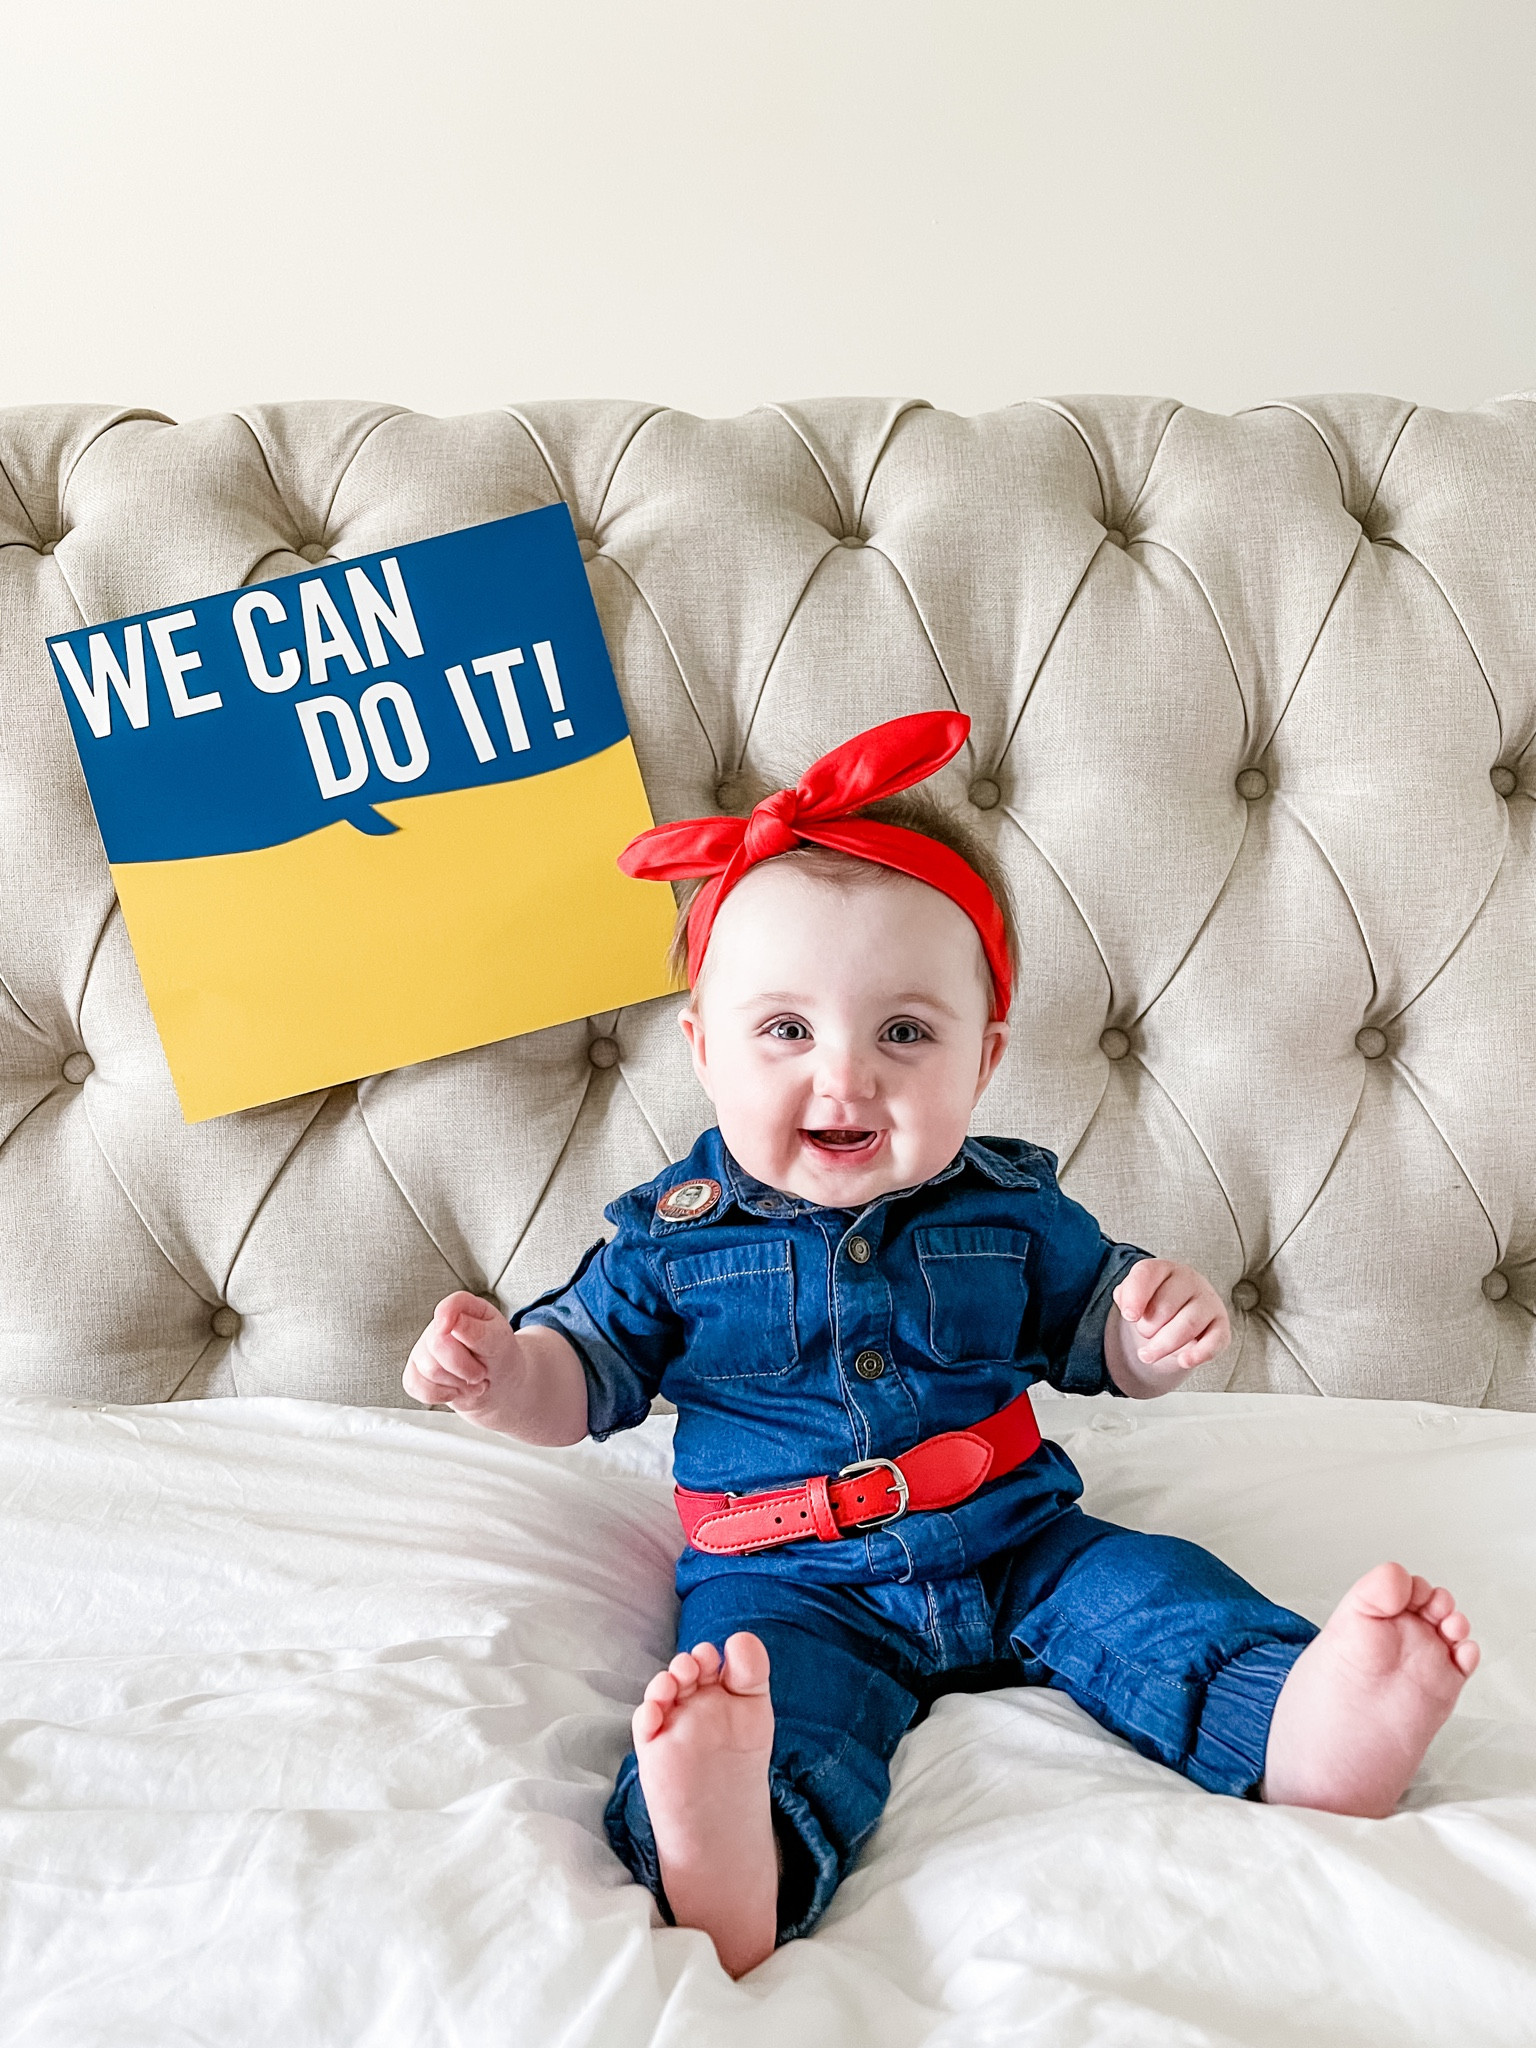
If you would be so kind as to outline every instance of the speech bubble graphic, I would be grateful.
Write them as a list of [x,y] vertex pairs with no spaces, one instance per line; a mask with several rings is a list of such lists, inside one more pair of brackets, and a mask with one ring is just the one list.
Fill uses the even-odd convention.
[[397,829],[374,806],[405,794],[426,795],[546,773],[614,745],[628,732],[567,507],[559,504],[399,548],[56,637],[48,643],[110,862],[206,857],[282,844],[343,819],[367,834]]

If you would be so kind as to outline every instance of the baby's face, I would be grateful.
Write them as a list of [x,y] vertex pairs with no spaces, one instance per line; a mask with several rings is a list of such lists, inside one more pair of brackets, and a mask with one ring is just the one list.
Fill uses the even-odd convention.
[[949,1163],[963,1142],[970,1116],[1007,1042],[1008,1026],[990,1019],[990,984],[976,930],[961,910],[938,891],[903,877],[850,886],[808,876],[790,860],[755,868],[728,896],[716,920],[700,985],[681,1019],[699,1078],[715,1107],[724,1143],[749,1174],[768,1185],[822,1205],[857,1208],[887,1191],[919,1184]]

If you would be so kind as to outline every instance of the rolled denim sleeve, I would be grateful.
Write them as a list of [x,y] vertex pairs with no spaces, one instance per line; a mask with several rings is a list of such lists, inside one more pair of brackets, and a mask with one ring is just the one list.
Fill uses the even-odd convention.
[[1052,1382],[1064,1392],[1090,1394],[1105,1392],[1121,1397],[1123,1392],[1108,1373],[1104,1350],[1105,1329],[1113,1302],[1113,1292],[1133,1265],[1150,1255],[1136,1246],[1101,1240],[1104,1252],[1097,1276],[1058,1374],[1050,1374]]
[[570,1343],[581,1361],[587,1385],[589,1434],[597,1441],[644,1421],[667,1365],[681,1345],[681,1324],[654,1275],[647,1244],[638,1242],[621,1220],[615,1239],[591,1246],[571,1280],[530,1303],[510,1318],[513,1329],[529,1325],[553,1328]]
[[1108,1373],[1104,1355],[1104,1338],[1115,1289],[1133,1264],[1150,1255],[1135,1245],[1107,1240],[1093,1216],[1056,1189],[1056,1210],[1040,1254],[1036,1279],[1040,1307],[1038,1333],[1047,1361],[1045,1378],[1060,1391],[1079,1394],[1120,1393]]

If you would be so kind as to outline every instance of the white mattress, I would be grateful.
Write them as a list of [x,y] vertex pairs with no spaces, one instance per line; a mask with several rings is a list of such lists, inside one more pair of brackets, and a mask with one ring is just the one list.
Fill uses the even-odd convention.
[[899,1750],[887,1819],[819,1931],[733,1985],[700,1935],[664,1929],[602,1843],[600,1813],[641,1685],[673,1645],[667,1423],[572,1453],[527,1451],[445,1417],[257,1399],[109,1411],[22,1403],[0,1407],[0,1490],[5,1578],[0,1841],[0,2038],[7,2047],[411,2048],[646,2043],[814,2043],[1115,2044],[1520,2045],[1536,2039],[1536,1417],[1342,1401],[1187,1396],[1159,1404],[1042,1402],[1047,1424],[1081,1463],[1095,1512],[1204,1541],[1269,1592],[1319,1619],[1358,1570],[1388,1554],[1453,1585],[1474,1617],[1486,1660],[1400,1815],[1372,1824],[1210,1797],[1131,1752],[1058,1696],[1023,1689],[945,1701]]

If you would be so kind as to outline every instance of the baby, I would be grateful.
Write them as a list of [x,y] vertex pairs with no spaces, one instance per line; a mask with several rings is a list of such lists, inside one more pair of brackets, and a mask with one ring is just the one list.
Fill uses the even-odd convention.
[[1055,1686],[1140,1751],[1211,1791],[1370,1817],[1391,1812],[1479,1656],[1449,1593],[1389,1562],[1361,1577],[1320,1632],[1191,1543],[1123,1529],[1081,1512],[1076,1469],[1034,1426],[1028,1385],[1153,1398],[1227,1348],[1229,1320],[1214,1287],[1192,1268],[1113,1241],[1057,1187],[1053,1155],[1017,1139],[967,1137],[969,1119],[1007,1044],[1014,947],[991,858],[905,790],[953,756],[969,726],[959,714],[919,714],[861,734],[751,814],[656,828],[625,852],[626,871],[659,879],[713,877],[694,897],[684,926],[691,994],[680,1024],[718,1120],[686,1158],[608,1208],[615,1236],[589,1252],[571,1282],[507,1320],[465,1291],[442,1301],[403,1375],[407,1392],[534,1444],[563,1445],[639,1424],[658,1391],[677,1406],[679,1654],[647,1687],[606,1817],[612,1846],[676,1924],[706,1931],[733,1976],[812,1927],[880,1816],[898,1739],[943,1691],[1024,1683]]

